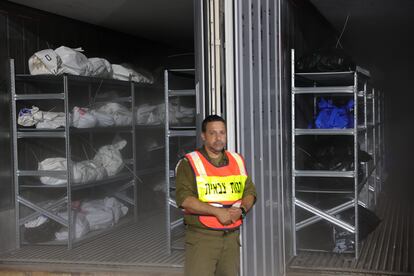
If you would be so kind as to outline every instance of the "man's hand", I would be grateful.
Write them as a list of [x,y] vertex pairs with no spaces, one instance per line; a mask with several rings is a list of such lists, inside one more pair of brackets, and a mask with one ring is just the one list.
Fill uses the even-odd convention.
[[232,207],[227,210],[229,211],[232,223],[235,223],[239,218],[240,220],[240,218],[242,214],[241,209],[236,207]]
[[232,219],[231,215],[229,211],[229,209],[223,208],[217,208],[216,212],[215,213],[216,218],[220,221],[220,223],[224,225],[228,225],[232,223]]

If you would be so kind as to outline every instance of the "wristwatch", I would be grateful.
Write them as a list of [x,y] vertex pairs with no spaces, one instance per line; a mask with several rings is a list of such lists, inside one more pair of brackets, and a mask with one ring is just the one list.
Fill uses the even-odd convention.
[[246,216],[247,214],[246,208],[245,210],[245,207],[242,206],[238,207],[241,209],[242,215],[241,216],[243,220]]

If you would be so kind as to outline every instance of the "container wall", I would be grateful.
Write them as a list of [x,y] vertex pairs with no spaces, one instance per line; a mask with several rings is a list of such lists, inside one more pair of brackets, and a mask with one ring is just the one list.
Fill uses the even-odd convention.
[[300,55],[325,47],[329,47],[335,44],[335,32],[310,3],[306,1],[270,0],[249,0],[236,3],[236,43],[237,47],[236,76],[238,149],[245,157],[248,171],[253,178],[258,194],[256,205],[247,218],[243,231],[242,269],[243,275],[285,275],[286,265],[292,256],[291,179],[290,112],[290,80],[291,70],[290,49],[297,48]]

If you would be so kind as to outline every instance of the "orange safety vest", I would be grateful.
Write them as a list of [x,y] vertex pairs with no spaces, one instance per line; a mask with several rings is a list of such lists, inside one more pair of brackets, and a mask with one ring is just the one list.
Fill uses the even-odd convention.
[[[223,152],[227,157],[229,162],[226,166],[216,167],[209,162],[200,152],[195,151],[185,155],[190,164],[195,174],[198,194],[198,199],[213,206],[226,208],[234,206],[235,207],[240,207],[241,201],[243,194],[247,177],[247,175],[243,158],[239,154],[227,151]],[[242,223],[242,218],[229,225],[224,225],[214,216],[199,215],[199,221],[206,227],[217,230],[225,230],[238,228]]]

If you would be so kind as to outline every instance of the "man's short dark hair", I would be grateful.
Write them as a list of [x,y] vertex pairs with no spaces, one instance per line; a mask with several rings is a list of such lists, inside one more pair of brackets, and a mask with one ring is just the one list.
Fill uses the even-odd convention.
[[202,125],[202,132],[206,132],[207,124],[211,122],[223,122],[226,127],[226,121],[221,117],[217,115],[209,115],[203,120]]

